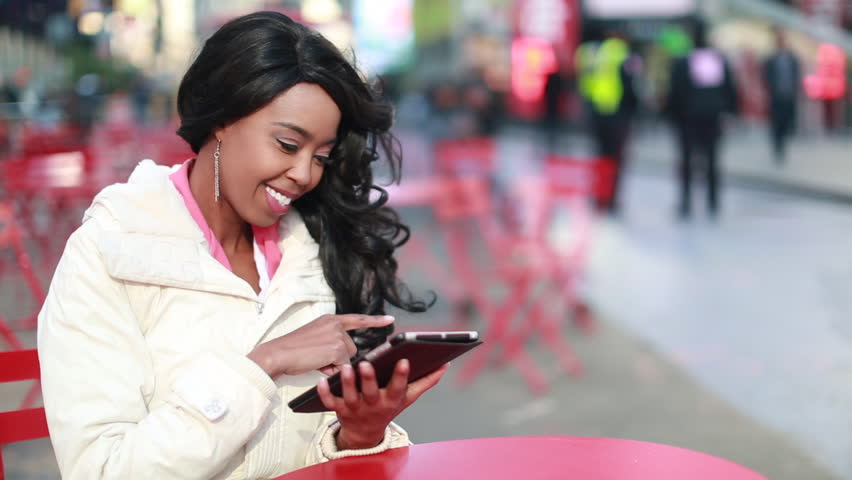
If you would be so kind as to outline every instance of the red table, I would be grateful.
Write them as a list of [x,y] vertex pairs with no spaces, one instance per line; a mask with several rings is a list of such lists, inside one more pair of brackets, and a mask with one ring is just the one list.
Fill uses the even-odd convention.
[[318,479],[373,480],[395,479],[404,480],[474,480],[478,479],[505,480],[567,480],[766,480],[765,477],[729,461],[708,455],[676,447],[636,441],[600,438],[570,437],[508,437],[440,442],[390,450],[382,454],[360,457],[350,457],[313,466],[282,476],[278,480],[314,480]]

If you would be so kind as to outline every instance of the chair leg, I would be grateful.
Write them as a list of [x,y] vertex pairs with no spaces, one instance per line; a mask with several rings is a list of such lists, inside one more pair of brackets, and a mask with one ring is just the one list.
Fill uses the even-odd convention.
[[503,345],[508,335],[511,322],[525,301],[532,282],[532,278],[526,277],[515,285],[511,293],[497,309],[489,308],[491,305],[478,305],[479,309],[488,320],[489,324],[484,336],[485,342],[481,347],[474,351],[472,356],[463,366],[458,379],[460,385],[469,385],[486,366],[491,353],[499,346]]
[[576,300],[573,305],[572,308],[573,315],[572,316],[574,324],[588,334],[595,332],[597,323],[593,314],[589,306],[583,300]]
[[0,313],[0,333],[13,350],[22,350],[25,348],[15,334],[8,325],[5,318]]
[[399,270],[403,271],[413,268],[422,268],[427,278],[436,285],[440,286],[442,292],[450,301],[452,305],[452,317],[448,324],[439,326],[407,324],[403,326],[409,330],[434,330],[449,331],[470,329],[474,309],[472,301],[465,288],[462,284],[451,277],[447,270],[437,258],[428,251],[418,237],[412,237],[405,246],[405,254],[399,258]]
[[29,330],[33,330],[37,328],[38,318],[38,313],[34,313],[22,318],[16,320],[16,329],[25,331]]
[[539,329],[540,317],[540,309],[537,309],[538,305],[534,305],[527,316],[520,324],[515,332],[509,334],[504,344],[504,349],[503,354],[495,361],[495,365],[502,366],[512,361],[517,353],[521,351],[526,343],[529,342],[533,334]]
[[513,358],[513,362],[516,368],[527,383],[533,394],[540,395],[546,393],[549,389],[549,384],[547,380],[535,364],[529,355],[523,350],[519,350]]
[[570,261],[570,265],[561,269],[556,275],[556,283],[561,286],[557,292],[564,302],[575,326],[588,334],[594,333],[595,329],[595,320],[588,305],[581,299],[578,296],[576,292],[576,272],[580,271],[578,258],[574,258]]
[[17,261],[34,298],[37,304],[41,305],[44,301],[46,297],[45,291],[35,273],[29,256],[26,251],[21,235],[17,235],[15,241],[15,246]]
[[573,376],[578,376],[582,374],[583,369],[582,364],[568,342],[564,338],[560,323],[551,315],[542,314],[543,318],[540,323],[541,333],[540,335],[545,344],[556,356],[559,360],[560,365],[565,372]]
[[522,352],[525,345],[536,332],[548,349],[558,358],[561,368],[567,373],[573,376],[579,376],[582,372],[582,365],[573,350],[563,337],[563,333],[561,329],[561,323],[553,314],[543,311],[541,302],[535,302],[525,322],[505,342],[505,353],[501,359],[501,363],[515,360],[516,356]]
[[20,409],[25,409],[32,408],[35,402],[41,394],[41,388],[40,381],[37,380],[36,382],[30,389],[26,395],[19,408]]

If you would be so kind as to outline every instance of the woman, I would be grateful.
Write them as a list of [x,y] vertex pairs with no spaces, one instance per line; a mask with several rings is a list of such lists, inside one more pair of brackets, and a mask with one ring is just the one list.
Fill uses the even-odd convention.
[[[406,433],[390,421],[439,380],[446,368],[407,386],[408,364],[401,360],[388,387],[379,390],[369,364],[358,365],[363,378],[362,393],[357,392],[349,357],[384,340],[394,319],[383,315],[385,302],[409,311],[424,311],[426,304],[413,300],[397,279],[393,251],[407,239],[407,229],[384,204],[386,194],[372,183],[371,167],[381,148],[396,174],[400,157],[389,134],[392,111],[380,102],[338,50],[318,34],[280,14],[263,12],[231,20],[209,39],[183,79],[178,92],[179,133],[198,156],[172,170],[144,160],[126,183],[108,187],[96,197],[80,228],[70,237],[39,319],[39,346],[45,407],[60,470],[65,478],[266,478],[329,459],[375,452],[409,444]],[[329,414],[296,414],[287,408],[288,400],[317,384]],[[324,376],[340,369],[344,380],[343,397],[332,396]],[[379,190],[381,199],[371,202],[370,193]]]

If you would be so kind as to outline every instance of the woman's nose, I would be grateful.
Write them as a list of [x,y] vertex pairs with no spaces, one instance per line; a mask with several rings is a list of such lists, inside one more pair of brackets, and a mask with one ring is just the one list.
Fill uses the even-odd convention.
[[287,171],[287,175],[293,182],[302,187],[310,186],[311,180],[311,164],[313,160],[311,156],[307,155],[300,155]]

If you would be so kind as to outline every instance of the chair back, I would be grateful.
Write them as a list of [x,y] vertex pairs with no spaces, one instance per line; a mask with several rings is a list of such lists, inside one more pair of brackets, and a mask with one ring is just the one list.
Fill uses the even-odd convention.
[[469,138],[438,141],[435,146],[435,159],[437,171],[440,175],[461,176],[489,176],[493,174],[495,169],[495,146],[492,138],[482,137]]
[[[10,201],[0,201],[0,251],[12,249],[16,263],[10,267],[16,271],[9,272],[9,265],[0,257],[0,279],[4,275],[20,273],[24,278],[36,304],[40,306],[46,298],[46,293],[34,270],[32,262],[25,247],[23,239],[24,235],[19,224],[16,220],[14,208]],[[11,348],[17,350],[23,349],[23,345],[4,315],[0,311],[0,335]],[[17,322],[17,327],[27,327],[35,325],[37,314],[33,313]]]
[[605,199],[610,196],[614,187],[615,173],[616,169],[613,161],[605,157],[586,159],[557,155],[550,155],[545,159],[544,177],[547,183],[547,189],[550,196],[565,199],[578,196],[595,200]]
[[[0,412],[0,446],[10,443],[18,442],[48,437],[49,433],[44,408],[40,407],[37,408],[28,408],[6,412]],[[0,383],[14,382],[26,380],[38,380],[40,376],[40,368],[36,349],[29,349],[4,352],[0,352]],[[2,449],[0,449],[0,479],[4,478],[2,456]]]
[[448,177],[441,179],[439,190],[435,196],[435,213],[440,222],[451,222],[466,219],[477,219],[485,217],[492,213],[491,191],[488,180],[484,178],[473,177],[459,178]]

